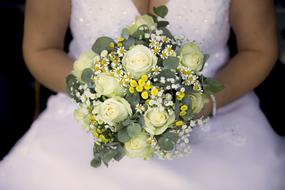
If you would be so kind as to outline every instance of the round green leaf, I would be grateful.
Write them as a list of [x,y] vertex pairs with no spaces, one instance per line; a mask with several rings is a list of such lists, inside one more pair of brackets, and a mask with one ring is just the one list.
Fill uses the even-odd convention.
[[132,138],[133,138],[140,134],[141,132],[141,128],[140,124],[136,123],[132,123],[131,125],[127,127],[127,131],[129,136]]
[[158,141],[158,143],[161,149],[165,150],[166,151],[170,151],[174,149],[175,143],[168,138],[162,137],[160,137]]
[[95,168],[97,168],[101,166],[101,160],[98,158],[94,158],[91,162],[91,166]]
[[163,18],[167,15],[168,11],[168,9],[165,5],[161,5],[163,6],[156,7],[155,6],[153,10],[155,14],[162,18]]
[[93,69],[88,68],[84,70],[83,71],[81,76],[81,80],[87,83],[91,83],[92,82],[91,78],[92,78],[94,74],[92,70]]
[[117,136],[119,141],[123,143],[124,143],[130,140],[130,138],[126,129],[123,129],[119,131]]
[[104,50],[105,50],[109,51],[113,49],[110,47],[110,43],[116,43],[113,41],[114,40],[108,37],[104,36],[102,37],[100,37],[97,39],[92,47],[92,50],[98,54],[102,53],[100,52]]

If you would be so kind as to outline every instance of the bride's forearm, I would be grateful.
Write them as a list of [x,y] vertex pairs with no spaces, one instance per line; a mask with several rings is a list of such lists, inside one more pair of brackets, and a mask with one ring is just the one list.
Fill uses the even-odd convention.
[[218,72],[215,78],[219,80],[225,86],[224,90],[216,94],[217,108],[223,106],[233,101],[238,98],[257,87],[267,76],[270,72],[276,60],[277,56],[277,52],[267,52],[267,53],[259,51],[251,50],[245,50],[239,52],[236,56],[232,58],[227,66]]
[[25,60],[29,69],[35,78],[42,84],[53,91],[58,92],[65,92],[66,89],[65,84],[65,79],[67,75],[71,72],[72,68],[72,64],[73,60],[67,56],[65,52],[60,49],[54,48],[47,49],[39,50],[29,52],[28,50],[24,51]]

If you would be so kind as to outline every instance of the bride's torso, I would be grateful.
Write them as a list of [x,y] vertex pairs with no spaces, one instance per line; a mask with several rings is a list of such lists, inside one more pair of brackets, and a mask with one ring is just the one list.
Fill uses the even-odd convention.
[[[230,0],[198,0],[170,0],[167,4],[169,11],[168,15],[166,19],[170,22],[170,29],[174,34],[183,36],[189,40],[194,40],[199,43],[204,53],[212,55],[208,61],[208,67],[205,68],[205,74],[211,75],[228,60],[228,51],[226,45],[229,34],[229,12]],[[132,0],[72,0],[72,11],[70,25],[73,36],[73,40],[70,46],[70,55],[75,58],[82,52],[90,49],[94,41],[99,37],[103,35],[115,38],[119,36],[123,28],[134,20],[134,17],[140,14]]]

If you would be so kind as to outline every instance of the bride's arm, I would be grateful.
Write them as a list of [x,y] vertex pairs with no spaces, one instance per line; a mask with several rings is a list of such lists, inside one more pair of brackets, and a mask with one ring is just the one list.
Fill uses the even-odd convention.
[[27,65],[34,77],[44,85],[54,91],[61,92],[65,92],[65,78],[70,72],[72,68],[72,60],[63,51],[65,35],[69,23],[70,11],[70,0],[27,0],[26,5],[25,17],[24,38],[23,46],[24,58]]
[[[225,89],[216,95],[217,107],[220,107],[229,103],[256,87],[267,77],[274,65],[277,58],[277,41],[276,36],[275,15],[273,1],[271,0],[231,0],[230,19],[231,24],[236,36],[238,49],[238,53],[230,61],[221,71],[217,73],[216,78],[225,85]],[[204,111],[208,115],[211,111],[211,105],[208,105]]]

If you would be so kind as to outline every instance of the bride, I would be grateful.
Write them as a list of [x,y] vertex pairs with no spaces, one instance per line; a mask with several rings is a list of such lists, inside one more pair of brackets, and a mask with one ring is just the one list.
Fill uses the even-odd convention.
[[[274,8],[272,0],[163,0],[27,0],[26,9],[24,44],[24,54],[27,65],[32,73],[42,84],[59,93],[49,99],[48,107],[34,123],[31,128],[0,164],[0,190],[53,190],[136,189],[241,190],[285,190],[285,161],[284,140],[274,133],[260,109],[257,97],[252,91],[268,74],[273,66],[277,56]],[[73,120],[74,103],[65,95],[65,77],[72,71],[72,64],[82,51],[89,50],[94,40],[101,35],[117,37],[121,29],[132,21],[135,16],[146,13],[154,6],[165,4],[170,8],[167,18],[170,22],[170,28],[172,32],[198,42],[204,53],[211,54],[203,74],[213,76],[225,85],[225,89],[216,95],[217,113],[206,125],[194,129],[191,137],[192,145],[192,154],[179,160],[165,161],[157,160],[147,161],[125,158],[118,163],[113,163],[107,168],[94,169],[89,164],[92,157],[92,137],[81,129],[80,125]],[[229,60],[227,42],[231,26],[237,36],[238,52],[234,58]],[[70,23],[73,36],[68,55],[64,53],[63,48],[65,32]],[[211,115],[215,105],[210,102],[199,115]]]

